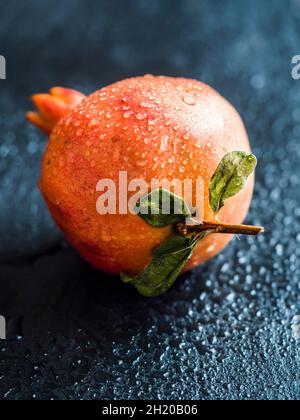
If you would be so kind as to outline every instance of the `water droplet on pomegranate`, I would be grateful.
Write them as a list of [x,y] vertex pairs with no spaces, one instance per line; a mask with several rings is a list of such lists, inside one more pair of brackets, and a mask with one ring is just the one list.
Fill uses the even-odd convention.
[[182,99],[184,103],[190,106],[192,106],[196,105],[196,100],[194,96],[190,94],[186,94],[188,95],[185,95]]
[[142,102],[141,105],[141,106],[145,108],[149,108],[153,106],[152,105],[146,102]]
[[137,113],[136,116],[137,119],[140,120],[144,120],[146,118],[146,114],[142,113]]
[[145,160],[140,160],[142,161],[137,161],[137,165],[141,167],[143,167],[147,165],[147,161]]
[[212,245],[211,245],[207,248],[207,252],[210,253],[212,253],[216,247],[216,245],[214,244]]
[[98,125],[99,123],[100,122],[96,119],[92,119],[89,124],[89,127],[94,127]]
[[168,135],[164,135],[161,139],[161,141],[160,152],[162,153],[166,152],[166,151],[168,147],[169,136]]

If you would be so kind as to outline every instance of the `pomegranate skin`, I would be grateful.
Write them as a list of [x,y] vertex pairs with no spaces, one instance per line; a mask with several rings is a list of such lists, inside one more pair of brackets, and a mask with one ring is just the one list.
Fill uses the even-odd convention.
[[[191,179],[195,181],[200,178],[204,183],[204,218],[209,221],[216,220],[209,205],[208,183],[226,152],[235,151],[252,152],[243,122],[234,108],[212,88],[198,81],[180,78],[145,76],[125,80],[104,88],[83,99],[81,103],[60,119],[51,132],[48,145],[43,160],[40,187],[51,214],[70,242],[87,261],[97,268],[113,274],[126,273],[137,274],[151,261],[151,251],[171,234],[171,228],[156,229],[150,226],[137,216],[129,214],[99,215],[95,207],[100,194],[95,188],[101,179],[110,179],[118,183],[120,171],[127,171],[129,180],[141,178],[149,182],[153,179]],[[253,191],[254,179],[252,175],[247,185],[238,195],[228,200],[217,217],[224,222],[235,224],[242,223],[249,209]],[[228,235],[211,235],[199,244],[185,270],[193,268],[220,253],[232,238]]]

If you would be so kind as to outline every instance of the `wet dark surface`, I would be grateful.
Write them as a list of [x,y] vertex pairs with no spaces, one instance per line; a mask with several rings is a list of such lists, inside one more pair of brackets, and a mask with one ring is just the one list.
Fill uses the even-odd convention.
[[[300,313],[300,263],[300,190],[299,186],[300,82],[291,78],[291,57],[300,53],[300,1],[200,1],[195,0],[133,1],[13,1],[0,1],[0,54],[6,56],[8,80],[0,82],[0,313],[9,318],[9,335],[12,340],[0,342],[0,399],[7,399],[136,399],[140,398],[195,399],[300,399],[300,345],[292,333],[292,319]],[[24,121],[24,113],[29,108],[28,95],[57,84],[78,88],[87,93],[116,80],[144,73],[194,77],[213,85],[237,107],[245,120],[259,163],[255,197],[248,222],[266,226],[267,232],[258,239],[248,238],[236,241],[219,257],[181,279],[168,295],[152,300],[143,299],[117,279],[108,277],[92,269],[66,244],[49,217],[37,188],[42,153],[47,140]],[[23,339],[13,340],[15,334],[23,334]]]

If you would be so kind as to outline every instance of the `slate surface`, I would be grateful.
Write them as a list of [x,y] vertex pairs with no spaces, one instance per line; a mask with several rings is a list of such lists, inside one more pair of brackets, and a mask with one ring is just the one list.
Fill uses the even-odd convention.
[[[291,79],[291,57],[299,53],[300,1],[267,1],[133,0],[89,1],[73,0],[27,1],[0,1],[0,53],[6,57],[8,79],[0,83],[0,312],[10,318],[10,333],[22,333],[24,339],[0,342],[0,399],[156,399],[298,399],[300,395],[300,343],[292,337],[291,320],[300,313],[299,293],[300,215],[299,161],[300,157],[300,82]],[[266,225],[267,233],[258,239],[237,240],[219,257],[180,280],[172,291],[159,299],[145,300],[115,279],[93,270],[67,245],[50,219],[36,187],[45,139],[24,121],[24,113],[30,106],[27,98],[32,92],[43,91],[54,85],[76,87],[87,93],[116,80],[144,73],[163,74],[193,77],[212,84],[237,107],[245,120],[255,152],[259,159],[255,197],[248,222]]]

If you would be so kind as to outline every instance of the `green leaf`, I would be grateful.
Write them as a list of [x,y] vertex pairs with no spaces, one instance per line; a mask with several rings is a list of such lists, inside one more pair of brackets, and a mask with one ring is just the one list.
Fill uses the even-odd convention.
[[164,243],[154,250],[152,262],[147,266],[143,272],[132,278],[129,276],[122,274],[122,280],[126,283],[133,285],[141,295],[148,297],[153,297],[158,296],[166,292],[174,283],[191,257],[196,246],[200,240],[204,238],[208,233],[204,232],[197,236],[197,238],[189,239],[178,235],[168,238]]
[[191,217],[191,213],[185,201],[180,197],[165,189],[157,189],[152,191],[149,195],[143,197],[137,205],[140,217],[149,224],[154,227],[160,228],[185,221],[186,219]]
[[210,206],[216,215],[224,205],[226,200],[240,192],[246,184],[248,178],[253,172],[257,164],[257,160],[255,156],[251,154],[247,154],[243,152],[230,152],[223,158],[210,182]]
[[171,254],[175,254],[183,252],[186,249],[190,249],[192,242],[190,238],[184,237],[180,235],[170,236],[165,242],[164,241],[161,245],[154,249],[152,254],[154,258],[159,258],[167,256]]

